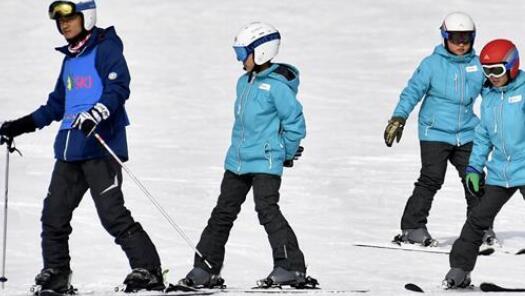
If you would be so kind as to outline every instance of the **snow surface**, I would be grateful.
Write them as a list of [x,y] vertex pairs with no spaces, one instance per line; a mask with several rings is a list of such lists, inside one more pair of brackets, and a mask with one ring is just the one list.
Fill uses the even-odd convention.
[[[308,263],[308,272],[319,280],[323,289],[368,289],[372,295],[398,295],[406,293],[402,285],[411,281],[435,292],[448,269],[447,255],[353,247],[355,241],[388,242],[398,231],[401,214],[419,172],[419,148],[416,129],[417,110],[412,114],[401,143],[389,149],[383,143],[383,130],[403,88],[416,66],[440,41],[438,28],[444,15],[457,9],[470,13],[477,22],[476,50],[493,38],[508,37],[524,50],[522,15],[525,8],[524,1],[399,0],[395,1],[233,0],[214,1],[136,0],[99,0],[99,27],[115,25],[125,44],[125,53],[132,75],[132,94],[127,106],[132,123],[129,129],[130,167],[192,239],[196,242],[215,204],[223,171],[223,161],[229,142],[233,116],[234,85],[242,70],[231,49],[233,37],[242,25],[255,20],[267,21],[279,28],[283,36],[281,52],[276,60],[296,65],[301,71],[300,99],[304,105],[308,131],[303,158],[284,174],[281,207],[297,234]],[[62,56],[52,48],[64,44],[54,25],[47,17],[48,0],[0,0],[0,38],[0,121],[20,117],[34,110],[45,101],[56,80]],[[7,275],[9,281],[0,294],[8,295],[28,290],[41,266],[40,249],[40,214],[53,166],[52,144],[58,123],[37,133],[20,137],[17,142],[25,157],[11,157]],[[75,213],[70,244],[75,285],[84,290],[109,291],[121,282],[129,270],[126,257],[101,226],[89,194]],[[250,287],[271,270],[271,255],[264,229],[258,224],[252,199],[248,199],[231,233],[222,275],[231,287]],[[192,265],[193,252],[168,224],[130,179],[125,177],[126,204],[152,237],[173,283],[184,276]],[[434,237],[450,246],[459,233],[465,218],[465,204],[457,173],[451,167],[445,184],[436,197],[428,226]],[[524,258],[499,253],[493,256],[480,258],[473,274],[473,282],[492,281],[511,286],[524,286]],[[508,248],[525,247],[525,224],[521,198],[518,194],[504,208],[496,220],[495,229]],[[0,169],[5,163],[2,155]]]

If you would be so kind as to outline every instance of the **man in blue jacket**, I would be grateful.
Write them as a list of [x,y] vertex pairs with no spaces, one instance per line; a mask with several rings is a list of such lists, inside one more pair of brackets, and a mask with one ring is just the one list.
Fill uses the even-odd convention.
[[427,230],[427,220],[434,196],[441,187],[444,181],[448,160],[456,167],[465,189],[468,212],[478,203],[478,198],[467,191],[464,179],[465,171],[472,146],[474,130],[479,121],[473,110],[473,105],[481,90],[483,82],[483,77],[479,60],[473,49],[476,31],[474,23],[468,14],[456,12],[446,16],[441,27],[443,45],[438,45],[432,54],[423,60],[402,92],[399,101],[385,130],[384,137],[387,146],[391,147],[395,139],[399,142],[407,118],[416,105],[423,100],[419,113],[419,134],[422,166],[419,179],[416,183],[412,195],[407,201],[401,221],[402,234],[397,236],[394,241],[420,244],[426,246],[436,244]]
[[54,90],[49,96],[47,103],[32,113],[17,120],[6,122],[0,127],[0,135],[11,138],[46,127],[54,121],[62,121],[54,146],[56,162],[48,193],[44,201],[42,216],[42,240],[43,268],[34,281],[43,290],[65,293],[71,290],[70,279],[71,275],[68,238],[72,230],[70,223],[74,209],[78,206],[85,192],[89,189],[103,225],[127,255],[132,271],[125,279],[126,289],[131,290],[147,289],[160,290],[164,288],[160,260],[155,247],[139,223],[134,221],[129,211],[124,205],[121,168],[105,151],[91,135],[96,131],[124,162],[128,159],[126,129],[129,124],[124,105],[130,94],[129,85],[130,77],[123,53],[123,45],[113,27],[102,29],[95,27],[96,17],[96,6],[94,0],[77,0],[73,1],[54,1],[49,8],[49,18],[56,20],[57,28],[69,44],[56,49],[65,55],[60,73]]
[[[484,73],[488,79],[482,92],[481,117],[481,122],[476,128],[473,148],[466,171],[466,178],[469,190],[478,194],[484,194],[479,205],[471,211],[463,227],[459,238],[454,242],[450,255],[450,269],[445,278],[444,285],[449,288],[460,288],[469,286],[471,281],[470,274],[474,268],[484,232],[492,225],[496,216],[504,205],[518,189],[525,198],[525,73],[519,69],[519,54],[517,48],[511,41],[503,39],[496,39],[486,44],[482,50],[480,57]],[[482,187],[483,179],[483,169],[487,167],[487,176],[486,185]]]
[[256,22],[244,27],[235,39],[234,46],[239,61],[243,62],[246,73],[239,78],[237,85],[237,97],[234,108],[235,120],[232,132],[232,141],[225,160],[225,171],[221,186],[221,193],[197,247],[205,259],[195,255],[194,267],[180,283],[195,287],[210,287],[222,285],[223,281],[220,276],[225,254],[225,245],[234,222],[249,191],[253,189],[255,205],[260,224],[264,226],[272,248],[274,269],[262,285],[284,284],[296,286],[306,285],[304,256],[300,249],[295,234],[280,210],[278,203],[284,162],[291,166],[293,159],[300,156],[302,149],[299,145],[306,133],[302,106],[296,98],[299,82],[299,73],[294,67],[283,64],[273,64],[269,61],[277,55],[280,43],[280,34],[272,25]]

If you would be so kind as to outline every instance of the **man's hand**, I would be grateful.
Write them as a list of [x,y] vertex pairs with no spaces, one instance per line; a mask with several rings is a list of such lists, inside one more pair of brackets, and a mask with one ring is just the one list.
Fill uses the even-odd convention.
[[86,137],[89,137],[95,130],[97,126],[101,121],[106,119],[109,117],[110,113],[106,106],[98,102],[96,105],[87,111],[82,112],[78,114],[73,123],[72,127],[78,129],[82,131]]

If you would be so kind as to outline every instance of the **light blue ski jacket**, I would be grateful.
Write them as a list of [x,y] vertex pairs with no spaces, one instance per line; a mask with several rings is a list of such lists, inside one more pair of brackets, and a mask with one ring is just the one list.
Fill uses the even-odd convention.
[[432,54],[423,60],[400,95],[400,99],[392,116],[398,116],[406,119],[417,104],[423,99],[419,114],[418,124],[419,128],[419,140],[424,141],[437,141],[459,146],[472,141],[474,136],[474,130],[479,121],[473,110],[474,103],[481,91],[484,78],[478,56],[475,55],[474,50],[463,56],[456,56],[448,52],[443,45],[438,45]]
[[237,174],[262,173],[277,175],[283,175],[283,161],[292,159],[298,149],[300,142],[306,135],[305,119],[303,115],[302,106],[296,98],[299,84],[299,71],[290,65],[280,64],[274,64],[267,69],[257,74],[244,74],[239,78],[236,91],[237,95],[234,112],[235,120],[232,132],[231,145],[228,150],[225,162],[225,169]]
[[473,150],[470,156],[469,165],[480,172],[487,166],[487,173],[486,184],[506,187],[525,186],[525,74],[521,70],[518,75],[511,83],[502,88],[486,87],[482,91],[481,122],[476,129]]

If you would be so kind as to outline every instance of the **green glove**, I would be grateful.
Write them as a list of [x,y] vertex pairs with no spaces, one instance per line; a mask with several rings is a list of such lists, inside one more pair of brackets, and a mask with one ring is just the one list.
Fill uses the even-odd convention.
[[480,176],[478,173],[470,172],[472,173],[467,173],[466,177],[467,187],[469,191],[472,195],[477,195],[479,191],[480,187]]
[[384,138],[385,142],[388,147],[391,147],[394,141],[399,142],[402,136],[403,130],[406,120],[405,118],[401,117],[394,116],[389,120],[384,133]]

